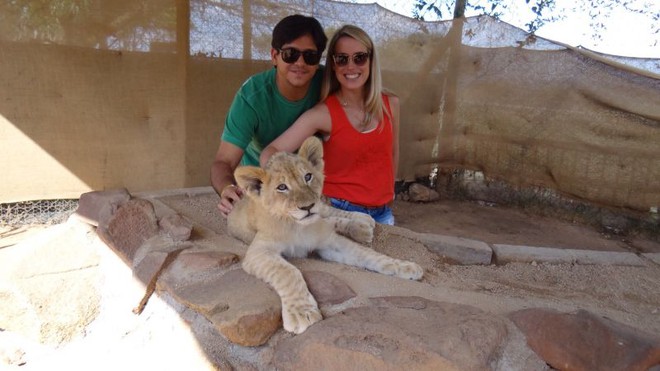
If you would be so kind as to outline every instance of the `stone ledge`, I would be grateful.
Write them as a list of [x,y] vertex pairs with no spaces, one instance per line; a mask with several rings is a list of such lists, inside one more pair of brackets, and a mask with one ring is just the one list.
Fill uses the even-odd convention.
[[424,245],[430,251],[439,255],[450,259],[454,264],[465,265],[472,265],[476,264],[487,265],[491,263],[492,259],[492,250],[487,243],[479,240],[429,233],[421,233],[397,226],[379,226],[377,227],[382,227],[387,233],[399,236],[416,241]]
[[428,233],[417,233],[415,237],[430,250],[440,255],[451,259],[462,265],[471,265],[476,264],[487,265],[491,263],[493,251],[488,244],[482,241],[458,237],[441,235]]
[[652,261],[656,264],[660,265],[660,253],[643,253],[642,256],[651,260]]
[[556,264],[565,263],[571,263],[589,265],[615,265],[638,266],[646,266],[645,262],[634,253],[569,249],[562,249],[543,247],[535,247],[520,245],[493,244],[494,260],[497,264],[504,264],[514,262],[519,262],[530,263],[534,262],[541,263],[552,263]]
[[125,188],[102,191],[94,191],[82,194],[79,199],[77,210],[71,216],[86,223],[96,227],[104,225],[111,216],[123,205],[129,201],[131,197]]
[[151,200],[165,197],[185,195],[189,197],[206,194],[210,194],[215,193],[214,189],[210,186],[204,186],[202,187],[195,187],[175,189],[168,189],[156,191],[137,192],[132,194],[133,197],[138,198],[150,199]]

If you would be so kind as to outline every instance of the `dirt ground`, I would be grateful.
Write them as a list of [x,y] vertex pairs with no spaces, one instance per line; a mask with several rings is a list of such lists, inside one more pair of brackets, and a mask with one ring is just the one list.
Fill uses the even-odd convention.
[[516,208],[500,206],[490,206],[482,202],[445,200],[437,202],[427,203],[395,202],[393,209],[397,225],[419,232],[435,233],[475,239],[494,244],[502,244],[609,251],[660,252],[660,242],[633,236],[619,236],[597,230],[593,227],[578,223],[573,223],[539,215]]
[[[513,263],[501,266],[462,266],[438,263],[426,268],[425,279],[436,285],[467,291],[490,293],[499,298],[516,299],[545,302],[548,306],[590,310],[652,333],[660,333],[660,266],[647,260],[647,267],[559,264],[533,264]],[[493,244],[507,244],[545,247],[654,253],[660,252],[660,243],[639,237],[609,235],[582,224],[562,221],[525,212],[519,209],[497,206],[488,206],[478,202],[441,201],[427,204],[396,202],[393,209],[398,225],[419,232],[437,233],[481,240]]]

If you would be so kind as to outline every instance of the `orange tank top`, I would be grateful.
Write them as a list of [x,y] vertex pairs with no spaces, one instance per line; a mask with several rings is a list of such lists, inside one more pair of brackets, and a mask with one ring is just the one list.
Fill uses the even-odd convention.
[[[329,139],[324,144],[325,179],[323,193],[329,197],[342,199],[360,205],[372,207],[385,205],[392,201],[394,196],[393,149],[393,134],[391,121],[386,114],[383,119],[375,129],[365,133],[360,132],[352,126],[336,96],[332,95],[325,100],[330,113],[332,126]],[[389,101],[383,94],[384,105],[387,112],[391,112]]]

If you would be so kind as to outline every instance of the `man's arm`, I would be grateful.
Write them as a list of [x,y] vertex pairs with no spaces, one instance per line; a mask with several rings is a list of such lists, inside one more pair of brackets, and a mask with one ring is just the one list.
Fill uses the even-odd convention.
[[221,199],[218,206],[223,216],[227,216],[232,209],[234,202],[238,201],[242,196],[242,190],[235,186],[235,180],[233,174],[241,159],[244,151],[239,147],[231,143],[222,140],[220,144],[211,168],[210,174],[212,186]]

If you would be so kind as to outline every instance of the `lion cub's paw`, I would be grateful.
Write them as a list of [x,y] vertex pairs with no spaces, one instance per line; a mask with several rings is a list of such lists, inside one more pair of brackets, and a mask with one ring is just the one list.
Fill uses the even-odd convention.
[[422,278],[424,272],[422,267],[415,263],[407,261],[401,261],[398,271],[397,276],[401,278],[407,279],[418,280]]
[[351,222],[348,227],[348,233],[349,237],[357,242],[362,243],[370,243],[373,241],[374,231],[374,226],[371,225],[363,220],[357,220]]
[[418,280],[422,278],[423,274],[423,268],[417,264],[412,262],[399,260],[395,260],[388,264],[383,267],[383,273],[386,274],[396,276],[400,278],[407,279]]
[[286,331],[298,334],[302,333],[311,325],[322,320],[322,315],[320,311],[316,306],[306,305],[302,306],[288,306],[283,308],[282,312],[283,322],[283,326]]
[[352,212],[351,215],[351,219],[355,222],[362,223],[366,223],[366,224],[369,228],[373,230],[375,228],[376,224],[375,220],[370,215],[360,212]]

